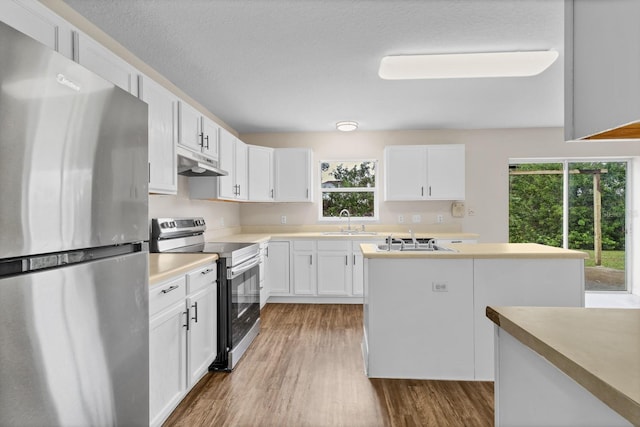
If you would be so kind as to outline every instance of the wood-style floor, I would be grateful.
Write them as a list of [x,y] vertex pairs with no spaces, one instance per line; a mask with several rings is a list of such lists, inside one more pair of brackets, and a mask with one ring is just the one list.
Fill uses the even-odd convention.
[[183,401],[166,422],[166,426],[441,426],[493,426],[493,382],[434,381],[371,379],[365,377],[360,346],[362,335],[362,305],[267,304],[261,314],[261,332],[232,373],[208,373]]

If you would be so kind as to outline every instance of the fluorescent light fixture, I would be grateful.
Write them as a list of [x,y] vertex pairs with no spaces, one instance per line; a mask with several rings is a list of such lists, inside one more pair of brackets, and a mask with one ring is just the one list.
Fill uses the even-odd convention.
[[558,52],[553,50],[545,51],[500,52],[480,53],[413,55],[386,56],[382,58],[378,74],[383,79],[392,80],[415,79],[475,78],[494,77],[516,77],[533,76],[539,74],[549,67],[558,57]]
[[358,123],[354,121],[341,121],[336,123],[336,128],[341,131],[346,132],[353,131],[357,129],[358,127]]

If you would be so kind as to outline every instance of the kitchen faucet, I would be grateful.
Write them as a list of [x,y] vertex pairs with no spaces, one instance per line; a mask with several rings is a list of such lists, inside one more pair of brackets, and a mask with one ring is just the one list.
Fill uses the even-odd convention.
[[339,214],[339,218],[341,218],[344,213],[346,213],[348,222],[348,226],[346,230],[341,230],[344,231],[351,231],[350,222],[350,212],[346,209],[342,209]]

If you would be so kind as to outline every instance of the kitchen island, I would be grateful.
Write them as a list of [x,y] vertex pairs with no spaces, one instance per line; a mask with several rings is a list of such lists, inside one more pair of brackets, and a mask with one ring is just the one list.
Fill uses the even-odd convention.
[[494,380],[493,325],[484,315],[488,305],[552,306],[584,307],[584,259],[588,256],[582,252],[532,244],[458,244],[449,246],[456,251],[381,251],[376,244],[361,244],[364,260],[364,328],[363,351],[366,372],[369,377],[468,380]]
[[640,425],[640,309],[630,309],[520,307],[488,307],[485,315],[495,323],[496,345],[495,417],[495,426],[531,425],[580,426],[619,426]]

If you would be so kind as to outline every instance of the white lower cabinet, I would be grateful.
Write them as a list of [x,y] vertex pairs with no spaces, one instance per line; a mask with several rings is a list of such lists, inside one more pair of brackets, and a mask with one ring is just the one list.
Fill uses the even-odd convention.
[[216,264],[214,263],[151,287],[149,294],[150,327],[149,336],[149,347],[150,425],[157,426],[162,424],[190,390],[206,373],[217,352],[216,321],[217,308],[216,277]]
[[351,241],[317,241],[318,251],[317,257],[318,259],[318,295],[341,296],[346,296],[351,294],[352,284],[352,273],[353,269],[351,253]]
[[265,286],[268,288],[270,296],[285,295],[290,295],[290,241],[275,241],[271,240],[269,244],[266,263],[266,282]]
[[363,296],[364,286],[364,259],[360,246],[361,243],[369,243],[371,242],[351,241],[352,247],[351,257],[353,262],[352,274],[352,294],[355,296]]
[[[379,243],[373,240],[361,241],[353,241],[349,239],[332,240],[327,238],[316,240],[292,240],[287,243],[291,245],[290,263],[290,281],[283,279],[289,265],[284,264],[286,255],[282,254],[280,261],[276,265],[270,258],[269,268],[281,269],[279,273],[269,273],[270,296],[279,302],[292,302],[297,300],[304,302],[313,302],[313,300],[304,300],[307,296],[320,302],[320,300],[335,302],[358,302],[358,298],[363,296],[364,276],[364,261],[360,247],[360,243]],[[273,287],[286,282],[286,286],[281,286],[277,290]],[[271,277],[276,275],[280,278],[276,282]],[[270,242],[272,246],[275,243],[282,244],[286,242]],[[272,249],[270,245],[269,253],[271,259]]]
[[189,384],[190,387],[194,386],[208,370],[208,368],[215,356],[217,347],[216,320],[217,311],[215,286],[210,286],[205,289],[187,298],[187,307],[189,308],[190,322],[188,338],[188,362]]
[[293,253],[292,252],[293,269],[293,293],[296,295],[316,295],[316,284],[317,268],[315,258],[316,258],[315,241],[292,241]]

